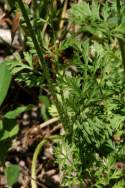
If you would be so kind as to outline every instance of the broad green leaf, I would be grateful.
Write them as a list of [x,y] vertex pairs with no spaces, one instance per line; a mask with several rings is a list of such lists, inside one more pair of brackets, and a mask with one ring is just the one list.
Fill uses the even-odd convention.
[[4,162],[6,155],[6,154],[11,145],[11,139],[18,133],[19,129],[19,127],[15,120],[11,119],[4,119],[0,121],[2,122],[1,123],[2,129],[0,129],[0,165],[3,164],[4,164],[5,160]]
[[20,107],[19,107],[14,110],[8,112],[3,116],[9,119],[14,119],[27,109],[27,107],[26,106],[22,106]]
[[16,125],[13,127],[14,128],[10,130],[12,131],[6,130],[4,130],[4,132],[2,136],[1,138],[0,136],[0,141],[5,140],[14,136],[18,133],[19,129],[19,127],[20,126]]
[[10,186],[12,186],[17,182],[19,175],[20,170],[18,165],[11,165],[5,169],[5,173],[7,181],[7,184]]
[[5,140],[9,139],[17,134],[19,130],[19,126],[16,122],[15,120],[11,119],[4,119],[3,122],[3,128],[0,132],[0,142],[4,140]]
[[4,62],[0,64],[0,107],[3,102],[7,94],[9,86],[10,86],[11,78],[11,74],[7,67],[5,63]]

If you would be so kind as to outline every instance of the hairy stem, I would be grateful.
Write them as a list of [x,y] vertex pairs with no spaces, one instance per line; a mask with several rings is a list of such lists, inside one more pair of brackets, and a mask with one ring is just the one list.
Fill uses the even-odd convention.
[[42,64],[45,78],[48,79],[48,77],[50,77],[49,75],[48,68],[45,61],[44,62],[43,52],[42,45],[41,47],[38,41],[34,30],[30,22],[29,18],[27,14],[27,12],[25,8],[24,3],[23,4],[22,0],[17,0],[19,6],[24,18],[26,23],[31,37],[34,44],[34,46],[35,48],[41,63]]
[[58,112],[60,116],[61,121],[63,121],[65,115],[65,119],[66,117],[68,121],[68,116],[63,108],[63,104],[62,106],[58,101],[54,87],[53,82],[50,75],[48,66],[44,59],[43,53],[44,53],[42,46],[42,42],[40,39],[39,43],[35,33],[30,21],[26,10],[23,2],[21,1],[23,0],[17,0],[19,7],[22,13],[24,18],[27,25],[28,31],[29,29],[30,36],[32,40],[37,53],[41,63],[41,65],[43,69],[43,73],[45,78],[48,83],[48,86],[51,92],[53,97],[54,97],[54,99]]

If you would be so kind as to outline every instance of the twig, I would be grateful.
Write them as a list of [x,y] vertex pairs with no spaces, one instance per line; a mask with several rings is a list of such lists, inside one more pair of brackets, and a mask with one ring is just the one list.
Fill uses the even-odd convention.
[[41,129],[47,127],[45,126],[49,126],[49,125],[57,122],[58,120],[59,122],[59,117],[55,117],[51,119],[50,119],[47,121],[41,124],[40,123],[40,127]]

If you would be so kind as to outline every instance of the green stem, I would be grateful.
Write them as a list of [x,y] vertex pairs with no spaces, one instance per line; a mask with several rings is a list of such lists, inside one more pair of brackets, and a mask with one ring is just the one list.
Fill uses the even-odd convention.
[[54,135],[47,138],[43,138],[45,139],[41,141],[36,148],[33,156],[31,170],[31,188],[37,188],[37,187],[36,178],[37,180],[36,175],[36,167],[38,156],[39,155],[44,144],[45,144],[50,140],[54,141],[55,142],[59,141],[61,138],[62,137],[58,135]]
[[[42,42],[43,41],[39,41],[38,43],[38,40],[31,24],[29,18],[27,14],[27,12],[23,3],[22,0],[17,0],[19,6],[24,18],[28,28],[30,35],[39,58],[42,66],[43,68],[43,72],[44,76],[48,83],[48,86],[51,92],[55,102],[60,118],[60,119],[63,123],[64,121],[66,122],[65,124],[67,125],[69,121],[69,119],[68,115],[64,109],[63,104],[61,104],[58,101],[55,90],[53,84],[53,80],[52,82],[51,77],[50,75],[48,66],[44,59],[43,55]],[[36,163],[37,157],[39,153],[42,146],[46,143],[47,139],[44,139],[46,140],[40,142],[40,143],[36,149],[33,157],[32,170],[32,178],[35,179],[36,179]],[[31,183],[32,184],[32,188],[36,188],[37,186],[35,181],[33,179]],[[52,137],[50,137],[50,139],[55,139]]]
[[[122,39],[118,39],[121,52],[122,60],[123,67],[124,69],[124,73],[125,71],[125,45]],[[120,0],[116,0],[117,8],[118,24],[118,25],[121,24],[122,19],[121,14],[121,7]]]
[[[36,35],[32,26],[30,22],[29,18],[27,14],[27,12],[25,8],[24,3],[23,4],[22,0],[17,0],[18,4],[23,15],[29,31],[30,33],[30,35],[34,44],[34,46],[35,48],[41,63],[43,67],[43,71],[45,72],[44,74],[46,73],[46,70],[48,73],[48,70],[47,70],[48,68],[45,61],[44,62],[43,51],[42,47],[40,47],[40,45],[36,37]],[[47,75],[44,75],[46,77],[47,80],[48,78],[48,74],[47,72]]]
[[53,96],[56,101],[55,100],[56,104],[58,110],[59,108],[59,107],[55,91],[54,92],[53,81],[52,82],[51,77],[50,75],[48,66],[44,59],[43,55],[44,51],[42,48],[42,44],[41,43],[43,42],[38,42],[36,35],[30,21],[26,10],[23,2],[21,1],[23,0],[17,0],[18,4],[23,15],[29,31],[31,39],[32,39],[33,43],[39,58],[42,66],[43,68],[43,73],[45,78],[48,83],[49,88],[52,93]]
[[30,21],[26,10],[23,2],[21,1],[23,0],[17,0],[18,4],[23,15],[29,31],[31,39],[32,39],[33,43],[39,58],[42,66],[43,68],[43,70],[44,76],[48,83],[50,88],[51,88],[52,94],[54,94],[53,87],[51,87],[52,85],[51,78],[50,76],[48,67],[44,59],[43,54],[43,50],[38,41],[35,33]]
[[55,90],[53,84],[53,80],[52,82],[51,77],[50,75],[48,66],[44,59],[43,54],[42,41],[40,41],[38,42],[36,35],[33,28],[31,24],[26,10],[23,2],[21,1],[23,0],[17,0],[19,7],[22,13],[26,23],[32,40],[37,53],[40,60],[41,64],[43,68],[43,73],[45,78],[48,83],[48,86],[51,92],[53,97],[54,97],[54,99],[58,112],[60,116],[60,118],[62,121],[64,117],[64,113],[66,118],[67,117],[68,119],[68,117],[63,108],[63,107],[58,101]]

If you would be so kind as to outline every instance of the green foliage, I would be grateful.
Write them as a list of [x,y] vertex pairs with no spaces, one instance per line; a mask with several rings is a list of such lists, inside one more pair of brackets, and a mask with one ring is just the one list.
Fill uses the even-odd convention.
[[1,127],[0,132],[0,146],[1,150],[0,157],[0,164],[3,163],[7,152],[11,144],[11,141],[14,136],[17,135],[17,134],[19,130],[19,126],[16,121],[15,119],[8,119],[4,118],[3,120],[0,120]]
[[[114,2],[109,5],[107,4],[109,3],[105,3],[103,7],[99,7],[101,6],[96,2],[98,1],[92,1],[92,3],[90,6],[88,3],[84,2],[77,4],[73,4],[71,9],[70,12],[71,18],[71,22],[80,26],[79,28],[79,32],[87,32],[93,35],[93,38],[100,41],[101,42],[106,42],[105,39],[109,40],[113,37],[116,37],[121,39],[124,40],[123,35],[124,34],[125,34],[125,29],[124,18],[125,20],[124,13],[124,7],[121,11],[122,13],[120,14],[123,14],[121,23],[119,25],[117,24],[118,20],[116,9],[116,5],[115,2]],[[101,15],[100,12],[100,8],[101,10]],[[112,15],[113,13],[113,17]]]
[[4,115],[5,118],[12,119],[16,119],[22,112],[26,111],[27,107],[26,106],[22,106],[20,107],[19,107],[12,111],[10,111],[5,114]]
[[[123,149],[124,147],[124,128],[125,116],[124,112],[125,104],[124,106],[125,94],[124,71],[122,65],[122,61],[117,39],[120,38],[124,40],[124,22],[117,26],[117,22],[113,22],[116,18],[117,15],[115,2],[110,6],[106,3],[102,8],[102,16],[100,12],[100,6],[96,1],[92,1],[91,5],[85,2],[77,4],[73,4],[70,11],[71,23],[76,24],[79,32],[83,35],[79,40],[76,32],[76,36],[66,39],[61,45],[60,50],[65,50],[72,47],[73,51],[72,58],[69,59],[70,62],[65,69],[57,74],[57,90],[59,102],[63,105],[64,113],[63,119],[62,119],[65,131],[65,145],[61,143],[60,148],[57,153],[59,163],[62,171],[64,172],[63,179],[64,184],[69,185],[81,183],[86,179],[88,187],[105,187],[107,186],[112,187],[119,186],[124,187],[123,169],[116,168],[116,161],[120,160],[124,163],[122,156],[125,154]],[[71,66],[75,66],[75,70],[69,71]],[[112,45],[116,40],[116,46]],[[68,118],[64,118],[66,113]],[[92,36],[88,39],[88,35]]]
[[19,54],[16,53],[14,56],[15,56],[15,59],[13,60],[6,60],[6,65],[7,63],[8,68],[12,75],[16,75],[15,79],[18,83],[25,84],[25,86],[32,87],[39,87],[42,83],[43,85],[44,78],[42,79],[41,77],[43,76],[41,72],[40,66],[39,65],[39,61],[37,66],[36,64],[35,66],[35,63],[33,63],[33,58],[31,54],[27,52],[24,52],[23,54],[24,58],[22,59]]
[[0,157],[0,164],[3,163],[7,152],[11,144],[11,142],[13,138],[13,137],[17,135],[19,131],[19,126],[16,119],[21,113],[31,108],[30,106],[20,106],[22,107],[17,107],[16,109],[8,111],[9,112],[3,113],[5,114],[1,117],[0,122],[0,146],[1,150]]
[[10,85],[11,79],[11,75],[5,63],[6,62],[4,62],[0,64],[0,107],[3,102],[6,96]]
[[[59,116],[64,128],[64,135],[62,140],[58,145],[55,151],[61,174],[62,186],[74,186],[79,184],[82,187],[100,188],[105,187],[124,188],[125,184],[124,175],[124,169],[117,166],[117,162],[124,164],[125,148],[125,135],[124,131],[125,127],[125,60],[124,56],[125,44],[125,14],[124,1],[109,2],[101,3],[95,0],[91,1],[81,1],[81,3],[73,3],[69,11],[69,20],[65,21],[62,37],[58,44],[56,43],[58,39],[61,12],[56,3],[48,0],[47,2],[41,1],[38,5],[38,1],[33,1],[31,8],[18,2],[19,7],[23,13],[21,20],[21,24],[24,31],[26,44],[29,48],[29,52],[25,52],[20,55],[16,55],[15,59],[6,62],[15,80],[22,83],[26,86],[32,87],[35,86],[40,87],[41,93],[39,100],[43,105],[40,111],[45,121],[48,117],[47,111],[49,106],[49,112],[52,116]],[[18,131],[18,127],[15,123],[15,119],[19,114],[25,110],[25,107],[20,107],[15,110],[5,113],[0,123],[0,144],[8,143],[11,139]],[[48,98],[42,95],[43,87],[46,85],[54,100],[55,104],[50,105]],[[60,6],[66,2],[61,0]],[[38,58],[36,62],[33,57]],[[64,31],[68,24],[68,29]],[[122,5],[118,6],[118,2]],[[2,102],[6,96],[4,95]],[[3,151],[4,155],[7,152]],[[47,12],[48,7],[50,11]]]
[[18,165],[10,165],[10,166],[6,168],[5,173],[7,180],[7,184],[12,187],[17,181],[19,176],[19,172],[20,170]]
[[2,125],[3,128],[0,132],[0,141],[6,140],[14,136],[18,133],[19,128],[15,120],[5,119],[3,121],[3,127]]
[[32,70],[32,62],[30,58],[28,59],[26,59],[28,64],[29,65],[24,64],[22,61],[22,60],[19,55],[16,55],[16,59],[17,61],[12,60],[10,61],[11,60],[6,61],[7,65],[8,65],[9,69],[13,75],[14,74],[15,74],[23,70],[24,69]]
[[39,101],[42,103],[41,112],[42,117],[45,121],[48,120],[48,109],[50,105],[50,102],[47,96],[39,96]]

